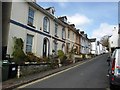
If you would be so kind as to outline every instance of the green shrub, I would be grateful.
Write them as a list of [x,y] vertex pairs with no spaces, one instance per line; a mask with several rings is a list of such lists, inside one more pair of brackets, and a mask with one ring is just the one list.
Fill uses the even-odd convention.
[[67,57],[62,50],[58,50],[58,56],[61,62],[61,64],[65,64],[66,62]]
[[23,45],[24,43],[22,39],[20,38],[13,37],[15,38],[13,38],[14,42],[14,46],[12,56],[13,56],[13,60],[16,64],[20,64],[24,63],[24,61],[26,57],[25,53],[23,51]]
[[43,59],[34,55],[34,53],[28,52],[27,55],[26,61],[29,62],[35,62],[39,63],[43,61]]
[[49,57],[44,57],[43,60],[44,62],[49,63],[51,62]]
[[61,59],[63,59],[64,55],[64,52],[62,50],[58,50],[58,57]]

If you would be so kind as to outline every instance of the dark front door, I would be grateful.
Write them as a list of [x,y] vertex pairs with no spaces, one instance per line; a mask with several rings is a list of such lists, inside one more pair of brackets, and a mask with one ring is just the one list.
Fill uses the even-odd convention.
[[48,40],[44,39],[43,48],[43,57],[46,57],[47,55],[47,41]]

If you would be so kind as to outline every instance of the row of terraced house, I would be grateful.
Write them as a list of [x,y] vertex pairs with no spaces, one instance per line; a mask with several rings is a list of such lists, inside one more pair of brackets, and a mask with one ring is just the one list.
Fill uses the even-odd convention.
[[13,48],[13,37],[22,38],[22,39],[24,42],[24,47],[23,49],[25,53],[27,52],[31,52],[35,54],[37,56],[41,57],[46,56],[44,57],[51,55],[53,50],[57,53],[58,50],[62,50],[65,53],[67,53],[71,51],[71,49],[76,49],[76,54],[85,54],[96,53],[96,49],[92,51],[91,44],[91,42],[95,42],[97,40],[95,39],[89,39],[85,33],[84,31],[80,31],[80,29],[76,29],[75,25],[73,24],[69,24],[67,18],[67,16],[56,17],[54,14],[55,10],[53,7],[50,7],[46,9],[43,8],[35,2],[25,2],[22,0],[23,2],[11,2],[4,4],[3,4],[5,8],[3,8],[5,12],[2,14],[4,14],[3,17],[3,40],[2,44],[3,48],[3,52],[12,56]]

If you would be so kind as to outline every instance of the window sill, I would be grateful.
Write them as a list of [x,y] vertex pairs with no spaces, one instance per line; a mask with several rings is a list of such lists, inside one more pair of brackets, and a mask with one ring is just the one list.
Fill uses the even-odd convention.
[[59,38],[56,34],[55,37]]
[[63,38],[61,39],[65,40],[67,39]]
[[28,23],[27,25],[32,26],[30,27],[36,28],[36,27]]
[[49,34],[49,32],[47,31],[42,30],[44,31],[44,32]]

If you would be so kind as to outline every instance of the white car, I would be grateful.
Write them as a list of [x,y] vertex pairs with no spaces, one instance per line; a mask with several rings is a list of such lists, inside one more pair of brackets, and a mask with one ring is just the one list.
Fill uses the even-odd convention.
[[114,51],[110,60],[110,62],[109,73],[108,71],[109,75],[110,87],[111,88],[118,87],[119,89],[120,85],[120,48],[116,48]]

